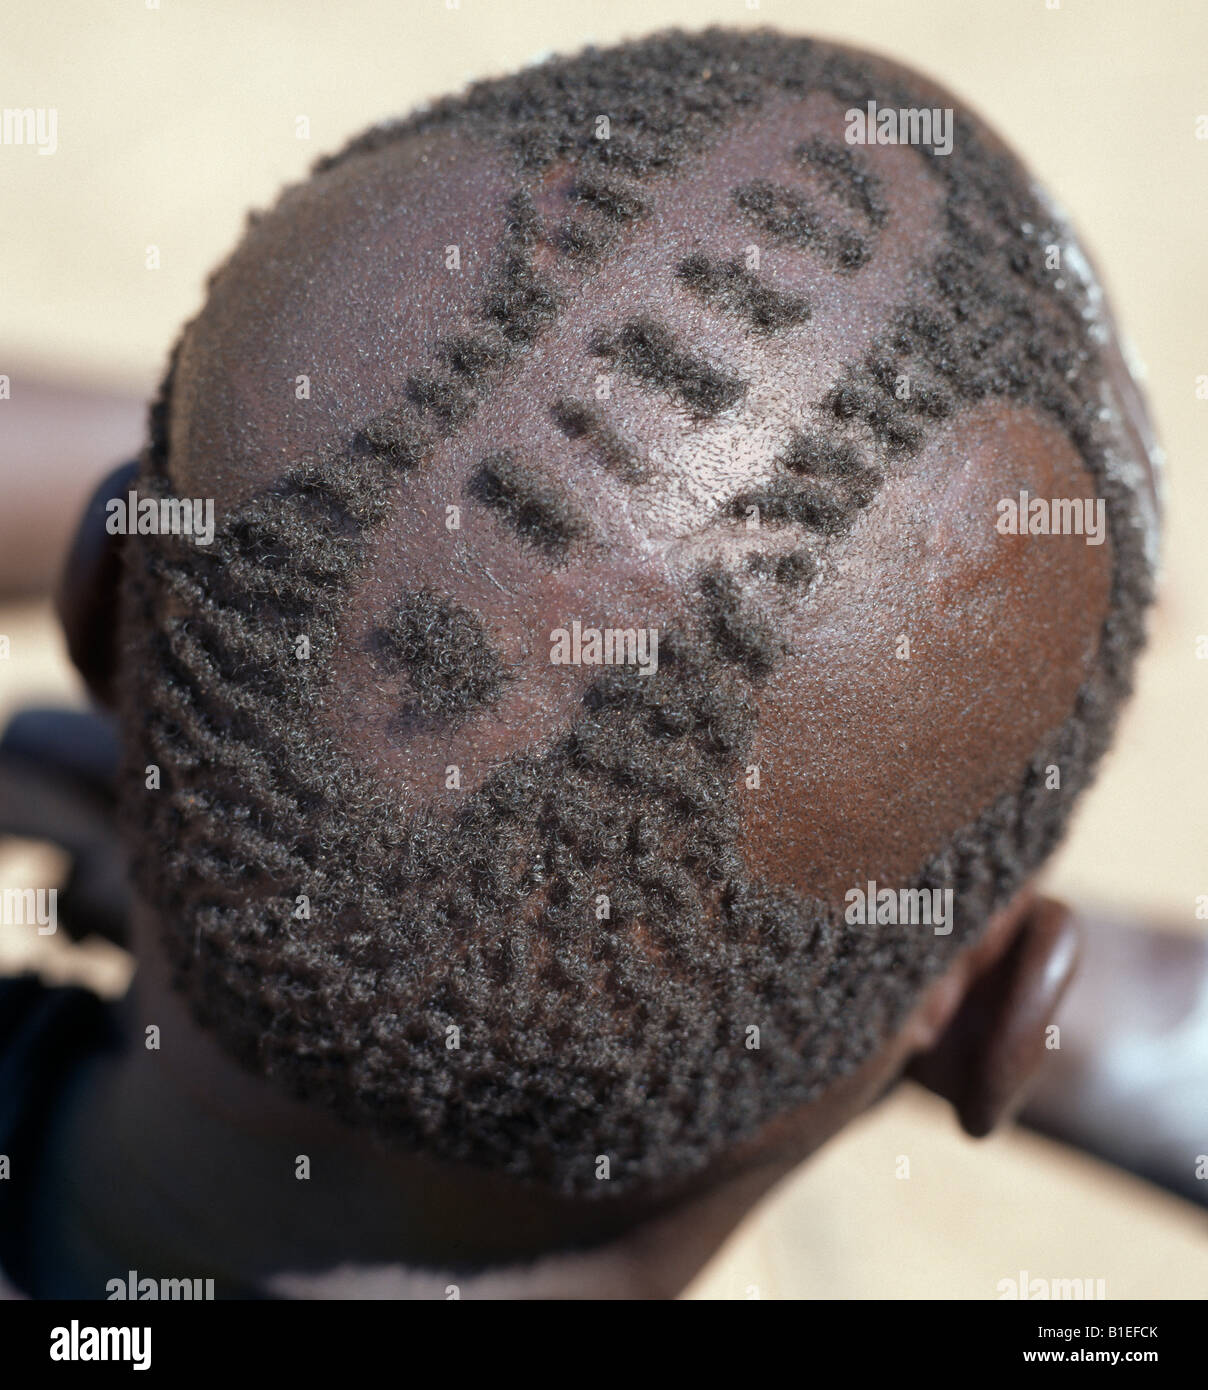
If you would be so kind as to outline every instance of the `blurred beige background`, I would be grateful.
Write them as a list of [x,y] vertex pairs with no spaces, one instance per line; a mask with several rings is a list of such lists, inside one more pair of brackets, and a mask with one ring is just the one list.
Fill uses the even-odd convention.
[[[1169,464],[1164,596],[1137,696],[1112,757],[1049,877],[1051,890],[1083,903],[1135,909],[1194,931],[1196,894],[1208,894],[1208,659],[1196,660],[1196,637],[1208,633],[1208,476],[1202,454],[1208,377],[1208,137],[1208,32],[1208,8],[1194,0],[1007,1],[971,6],[964,0],[758,0],[609,0],[414,0],[268,3],[251,0],[26,0],[4,7],[0,106],[57,109],[56,153],[0,145],[0,374],[10,375],[15,399],[24,381],[40,376],[147,395],[182,322],[200,306],[206,274],[236,240],[246,215],[361,128],[465,84],[558,52],[676,25],[769,25],[872,47],[930,73],[981,109],[1071,212],[1106,276],[1118,315],[1141,363]],[[937,1103],[914,1093],[896,1099],[839,1140],[749,1221],[693,1289],[697,1297],[994,1297],[997,1280],[1019,1274],[1106,1279],[1109,1296],[1200,1297],[1208,1292],[1208,1221],[1203,1213],[1036,1138],[1015,1132],[975,1146]],[[44,603],[0,606],[0,633],[11,636],[11,658],[0,662],[0,718],[32,698],[80,699]],[[120,990],[126,967],[119,953],[68,954],[49,937],[34,948],[44,969],[61,976],[82,973]],[[0,845],[0,877],[31,883],[36,849]],[[0,970],[31,956],[26,943],[0,939]],[[95,474],[119,461],[107,436]],[[912,1177],[895,1177],[898,1155],[910,1156]],[[160,269],[146,269],[147,247],[158,247]]]

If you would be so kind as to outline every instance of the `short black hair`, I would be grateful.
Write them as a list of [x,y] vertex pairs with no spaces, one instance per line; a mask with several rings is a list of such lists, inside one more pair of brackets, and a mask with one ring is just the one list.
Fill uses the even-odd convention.
[[[872,350],[850,365],[818,425],[787,440],[775,486],[733,499],[802,542],[751,567],[795,603],[810,601],[812,535],[844,535],[877,495],[886,464],[915,454],[936,424],[992,396],[1030,405],[1058,423],[1076,447],[1107,506],[1112,544],[1111,597],[1095,663],[1067,718],[1024,775],[917,871],[912,887],[953,887],[959,909],[953,934],[844,929],[840,909],[762,880],[743,863],[733,785],[754,737],[757,689],[784,654],[774,615],[747,601],[743,577],[717,565],[702,568],[691,621],[665,641],[656,675],[611,669],[592,683],[570,728],[545,746],[506,758],[452,812],[397,817],[383,784],[336,750],[322,727],[329,661],[353,588],[398,491],[479,409],[561,313],[560,292],[540,274],[536,245],[605,275],[609,249],[656,206],[660,185],[773,96],[824,92],[853,105],[930,106],[898,69],[807,38],[713,31],[666,35],[535,67],[369,133],[317,167],[315,177],[433,130],[460,131],[511,151],[516,179],[504,245],[473,325],[454,325],[404,384],[397,410],[349,424],[345,444],[323,459],[302,461],[224,520],[211,547],[154,535],[128,546],[122,707],[128,759],[123,797],[138,887],[159,918],[176,977],[197,1015],[246,1066],[394,1142],[578,1195],[684,1180],[860,1064],[901,1024],[921,991],[1050,854],[1108,742],[1140,643],[1151,582],[1135,495],[1111,460],[1124,446],[1103,408],[1105,368],[1077,277],[1060,282],[1044,268],[1042,246],[1067,236],[1016,164],[959,108],[952,154],[914,149],[943,191],[943,233],[925,285],[911,287]],[[380,639],[413,717],[454,719],[496,696],[507,674],[477,620],[450,594],[408,593]],[[823,215],[798,191],[755,180],[732,190],[736,213],[770,239],[814,247],[843,275],[861,275],[887,220],[881,189],[857,153],[810,135],[795,154],[819,168],[851,212],[850,226]],[[746,386],[678,341],[655,315],[634,316],[601,333],[591,348],[616,371],[704,416],[728,410]],[[483,459],[473,489],[540,564],[563,564],[588,531],[582,500],[547,494],[525,463],[522,444]],[[690,255],[675,273],[705,307],[766,336],[806,321],[811,306],[764,283],[746,266]],[[550,406],[571,447],[593,447],[624,477],[634,461],[591,406],[563,400]],[[154,413],[138,490],[172,494],[171,370]],[[544,227],[531,190],[554,160],[575,170],[566,226]],[[611,1155],[611,1182],[595,1182],[596,1155]],[[610,112],[611,139],[594,139],[592,120]],[[919,385],[905,401],[892,388],[903,372]],[[295,660],[295,634],[308,634],[312,659]],[[1050,763],[1063,768],[1059,793],[1043,786]],[[145,790],[146,764],[160,766],[162,788]],[[748,1026],[761,1027],[760,1049],[744,1046]]]

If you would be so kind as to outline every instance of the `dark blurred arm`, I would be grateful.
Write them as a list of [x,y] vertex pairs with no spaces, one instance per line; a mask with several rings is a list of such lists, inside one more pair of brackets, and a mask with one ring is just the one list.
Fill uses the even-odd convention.
[[1022,1122],[1050,1136],[1080,1148],[1208,1207],[1208,1166],[1208,939],[1201,933],[1164,929],[1133,920],[1085,911],[1079,914],[1085,945],[1079,972],[1056,1014],[1061,1039],[1020,1117]]
[[136,396],[57,384],[4,366],[11,383],[11,398],[0,402],[0,598],[48,593],[53,587],[82,508],[99,479],[117,463],[136,454],[143,441],[146,401]]

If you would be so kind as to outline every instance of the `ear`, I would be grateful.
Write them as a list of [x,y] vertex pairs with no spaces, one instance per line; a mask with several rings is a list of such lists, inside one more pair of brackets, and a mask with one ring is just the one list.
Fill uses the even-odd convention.
[[133,460],[112,471],[96,488],[81,517],[55,594],[55,607],[65,635],[69,655],[94,698],[104,707],[112,708],[117,656],[117,622],[123,536],[106,531],[107,502],[114,497],[124,497],[132,485],[139,464]]
[[1079,932],[1068,910],[1056,901],[1036,897],[1014,927],[1009,944],[982,970],[973,970],[960,1005],[934,1045],[911,1062],[906,1074],[952,1103],[967,1134],[981,1138],[1019,1110],[1033,1077],[1047,1056],[1046,1038],[1058,1005],[1076,971],[1080,945]]

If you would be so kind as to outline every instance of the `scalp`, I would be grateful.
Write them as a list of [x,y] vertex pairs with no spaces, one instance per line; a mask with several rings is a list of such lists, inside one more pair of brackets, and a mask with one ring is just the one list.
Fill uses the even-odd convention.
[[[591,1189],[589,1153],[618,1153],[617,1189],[687,1173],[857,1065],[1050,850],[1105,744],[1135,656],[1149,583],[1136,479],[1144,470],[1092,281],[1047,270],[1042,248],[1078,244],[1000,143],[959,106],[953,153],[842,143],[847,104],[958,104],[896,66],[812,42],[713,33],[658,39],[521,73],[356,142],[252,227],[181,344],[141,484],[217,498],[226,515],[215,550],[139,547],[130,575],[127,711],[133,784],[151,756],[165,765],[164,795],[127,797],[142,845],[140,886],[161,912],[179,983],[231,1052],[289,1087],[397,1140],[572,1190]],[[958,928],[951,938],[842,931],[841,890],[867,876],[957,890]],[[1110,543],[997,536],[993,503],[1020,490],[1107,500]],[[570,620],[665,633],[658,675],[552,665],[548,638]],[[299,929],[291,905],[305,890],[318,911]],[[758,1020],[767,1044],[752,1055],[740,1038]],[[316,389],[305,403],[292,390],[309,363]],[[450,1026],[466,1032],[463,1051],[443,1050]]]
[[[636,178],[629,167],[585,174],[577,151],[543,156],[538,177],[519,184],[506,152],[474,129],[428,128],[337,162],[263,218],[219,277],[178,365],[171,453],[182,489],[217,490],[227,505],[278,476],[285,460],[347,440],[352,425],[376,418],[450,427],[396,496],[346,616],[349,656],[336,676],[344,744],[400,786],[406,804],[439,803],[446,767],[456,761],[472,788],[499,759],[569,726],[591,673],[548,666],[543,640],[573,616],[597,625],[677,627],[692,619],[706,571],[732,572],[730,602],[782,630],[780,670],[760,694],[760,750],[776,793],[748,796],[747,846],[775,880],[826,897],[858,872],[904,877],[1023,772],[1037,746],[1060,727],[1092,665],[1109,595],[1111,552],[1061,537],[1039,554],[992,532],[996,497],[1095,495],[1095,480],[1070,439],[1025,401],[950,417],[977,386],[882,349],[891,390],[859,383],[902,307],[931,296],[936,264],[949,250],[951,189],[916,149],[843,143],[845,101],[831,91],[784,91],[744,104],[699,154],[675,151],[675,169]],[[428,588],[478,616],[511,683],[446,729],[405,720],[372,638],[395,603]],[[554,307],[538,338],[492,382],[488,410],[472,411],[466,380],[496,357],[477,324],[499,278],[518,187],[527,187],[528,232],[517,241]],[[926,410],[898,410],[891,387],[900,370]],[[313,399],[292,400],[298,364],[311,367]],[[984,206],[966,210],[981,230],[996,231]],[[467,512],[458,532],[444,526],[450,504]],[[901,635],[913,638],[912,662],[894,656]],[[447,245],[458,245],[461,269],[445,268]],[[765,525],[750,533],[745,516],[755,504]],[[859,245],[852,265],[835,248]]]

